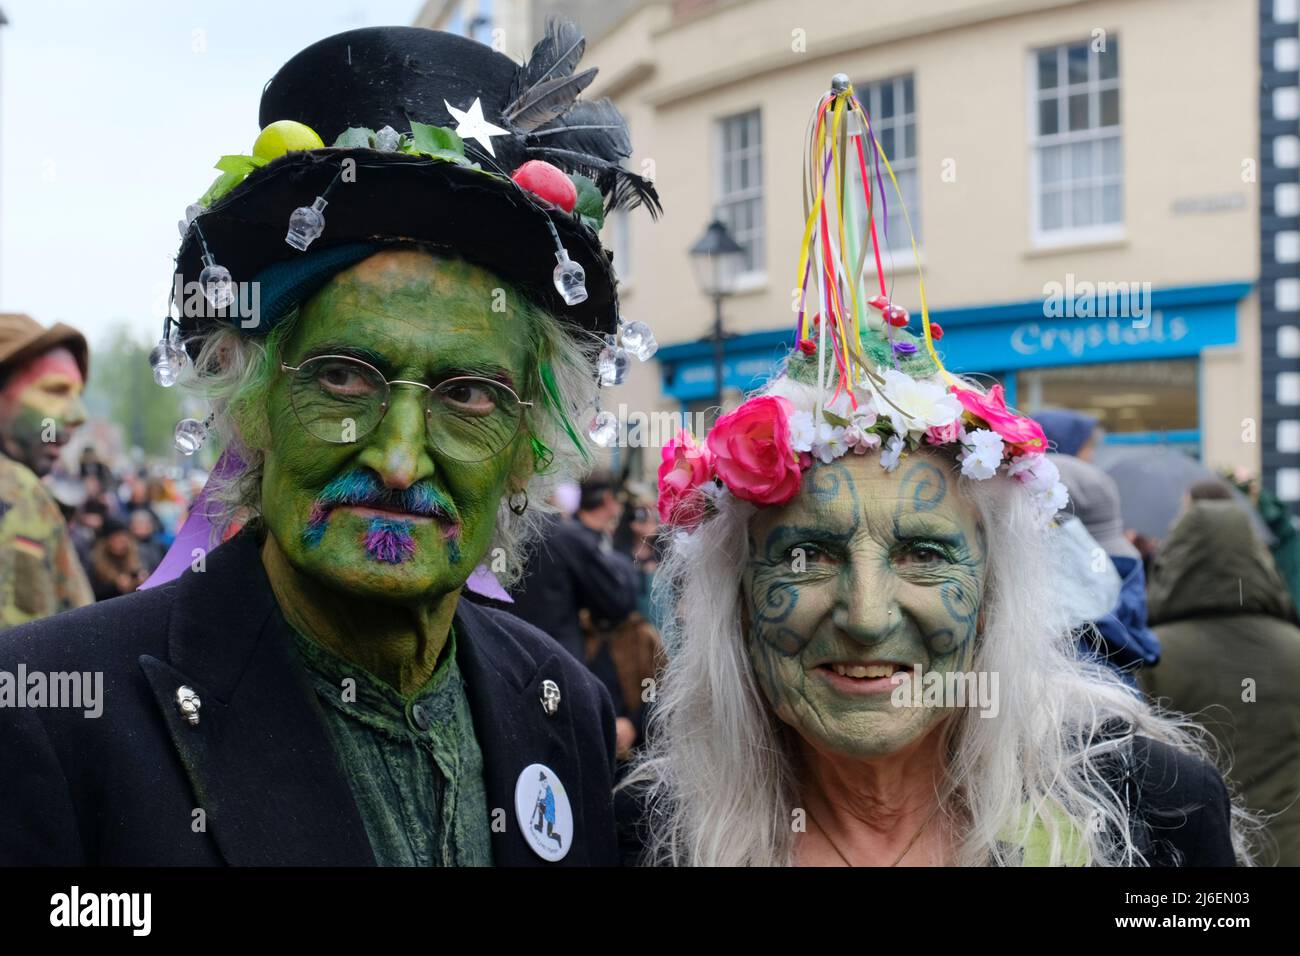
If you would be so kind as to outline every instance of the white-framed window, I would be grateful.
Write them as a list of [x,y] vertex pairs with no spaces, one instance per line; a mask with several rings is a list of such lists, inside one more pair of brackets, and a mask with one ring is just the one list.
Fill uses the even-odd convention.
[[[916,115],[913,75],[909,74],[855,86],[857,94],[898,182],[897,194],[882,164],[880,173],[885,193],[883,208],[879,196],[880,183],[876,178],[869,143],[864,143],[864,153],[877,217],[877,236],[881,246],[896,250],[910,250],[911,244],[906,217],[898,200],[900,192],[919,248],[922,238],[917,154]],[[861,173],[856,155],[850,155],[848,181],[855,192],[855,200],[861,202]]]
[[716,213],[737,243],[745,249],[745,259],[741,278],[761,276],[765,271],[762,170],[762,131],[760,110],[755,110],[719,119],[716,125],[715,176]]
[[1029,61],[1032,232],[1036,244],[1097,240],[1122,236],[1124,215],[1118,39],[1113,35],[1099,34],[1096,38],[1032,51]]

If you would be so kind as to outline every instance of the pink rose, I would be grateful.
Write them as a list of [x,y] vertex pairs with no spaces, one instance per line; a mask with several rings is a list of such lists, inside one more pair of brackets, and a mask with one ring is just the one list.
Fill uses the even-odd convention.
[[1014,453],[1024,455],[1036,455],[1046,451],[1046,437],[1040,425],[1031,419],[1013,414],[1005,404],[1003,387],[999,384],[993,386],[987,394],[952,386],[951,390],[967,412],[981,419],[1002,438]]
[[704,517],[705,499],[697,488],[712,477],[713,457],[708,448],[698,445],[690,433],[680,429],[678,435],[663,447],[661,464],[658,471],[659,492],[657,505],[660,518],[665,523],[689,529],[696,527]]
[[925,433],[925,440],[928,444],[937,445],[955,442],[960,438],[961,428],[960,417],[947,424],[938,426],[930,426]]
[[788,417],[794,409],[789,401],[781,397],[765,396],[747,401],[734,411],[720,418],[708,435],[707,444],[714,457],[714,467],[718,476],[736,497],[762,505],[783,504],[791,500],[798,491],[801,481],[800,460],[791,447]]

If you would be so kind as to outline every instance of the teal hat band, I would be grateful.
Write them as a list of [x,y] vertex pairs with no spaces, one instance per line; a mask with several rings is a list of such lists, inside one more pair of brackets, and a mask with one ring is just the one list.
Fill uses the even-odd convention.
[[[352,242],[332,246],[274,263],[261,271],[254,279],[259,297],[259,307],[253,317],[234,317],[232,324],[246,335],[266,335],[296,307],[308,299],[340,272],[378,252],[388,244],[377,242]],[[249,318],[256,318],[256,324],[249,325]]]

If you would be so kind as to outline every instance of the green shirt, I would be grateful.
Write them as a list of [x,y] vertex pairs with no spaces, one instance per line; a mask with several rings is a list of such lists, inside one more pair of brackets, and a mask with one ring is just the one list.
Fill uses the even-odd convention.
[[454,628],[440,662],[427,683],[409,699],[361,668],[345,660],[295,630],[295,641],[321,702],[327,730],[346,774],[378,866],[492,866],[490,831],[481,752],[475,736],[467,695],[456,661]]

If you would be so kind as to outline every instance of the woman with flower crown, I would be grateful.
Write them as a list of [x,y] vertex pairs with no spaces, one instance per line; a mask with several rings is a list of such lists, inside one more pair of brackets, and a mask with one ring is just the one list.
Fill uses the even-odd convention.
[[944,369],[922,296],[921,332],[907,332],[908,314],[885,293],[868,300],[855,279],[853,236],[872,249],[875,221],[844,202],[843,156],[857,157],[869,191],[871,166],[886,162],[847,83],[838,77],[813,124],[808,226],[800,266],[803,305],[797,341],[780,374],[698,439],[683,432],[664,450],[660,476],[660,516],[673,529],[658,581],[675,606],[664,635],[669,655],[647,748],[627,782],[624,806],[637,808],[625,832],[630,857],[659,865],[1227,865],[1249,862],[1248,819],[1234,804],[1203,745],[1188,726],[1156,712],[1104,668],[1079,658],[1071,633],[1077,581],[1069,578],[1051,519],[1068,503],[1037,424],[1007,408],[1000,385],[985,389]]

